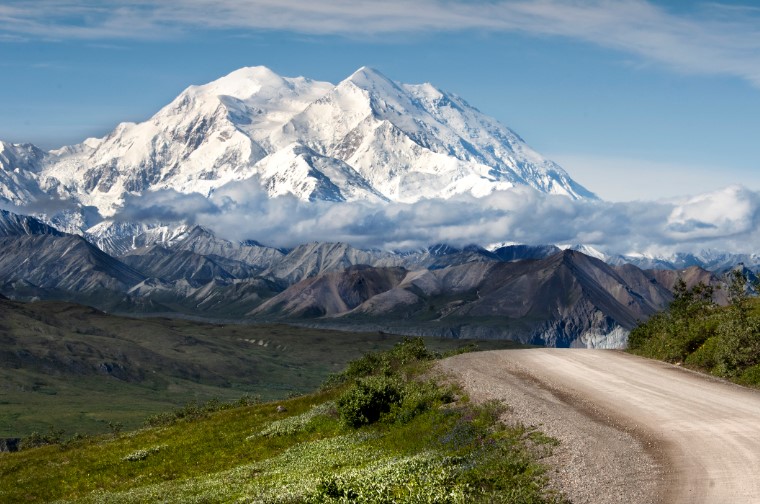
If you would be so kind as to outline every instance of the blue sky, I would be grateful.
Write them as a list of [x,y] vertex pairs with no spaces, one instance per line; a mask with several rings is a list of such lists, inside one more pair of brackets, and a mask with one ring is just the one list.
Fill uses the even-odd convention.
[[589,1],[533,0],[462,2],[451,0],[386,1],[348,0],[176,0],[171,2],[55,0],[5,1],[0,6],[0,139],[52,148],[108,133],[119,122],[145,120],[189,85],[205,83],[242,66],[265,65],[282,74],[338,82],[363,65],[373,66],[394,80],[411,83],[427,81],[457,94],[518,132],[532,147],[563,165],[575,179],[606,199],[616,201],[663,198],[700,193],[738,183],[756,191],[760,187],[760,11],[753,2],[648,2],[643,0]]

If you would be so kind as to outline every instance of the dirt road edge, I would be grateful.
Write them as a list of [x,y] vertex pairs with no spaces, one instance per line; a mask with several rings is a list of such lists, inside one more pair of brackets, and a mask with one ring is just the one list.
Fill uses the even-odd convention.
[[454,357],[439,362],[439,369],[458,380],[473,401],[480,402],[495,399],[505,402],[509,407],[502,420],[508,423],[520,423],[537,428],[560,441],[552,456],[542,460],[550,469],[548,475],[553,486],[564,494],[575,504],[645,504],[669,502],[668,450],[663,441],[650,432],[637,425],[631,425],[612,411],[604,411],[565,388],[507,358],[500,352],[478,352]]

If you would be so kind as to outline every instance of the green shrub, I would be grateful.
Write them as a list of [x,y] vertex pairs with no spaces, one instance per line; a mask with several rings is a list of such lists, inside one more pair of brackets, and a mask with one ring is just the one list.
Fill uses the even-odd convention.
[[738,378],[744,370],[760,363],[760,318],[754,317],[738,316],[736,310],[728,310],[724,315],[718,330],[718,335],[720,339],[720,344],[716,350],[716,374],[729,378]]
[[49,445],[58,445],[62,444],[64,431],[51,427],[47,433],[34,432],[28,436],[21,439],[19,443],[19,450],[24,450]]
[[339,415],[345,424],[354,427],[376,422],[382,415],[387,414],[390,422],[407,422],[434,406],[453,401],[453,391],[451,387],[441,387],[433,380],[422,380],[416,379],[427,367],[424,363],[442,356],[427,349],[422,338],[406,338],[388,351],[380,353],[371,353],[349,364],[343,373],[331,377],[323,388],[333,388],[351,379],[355,379],[355,384],[341,396],[337,403]]
[[707,339],[697,350],[687,357],[685,362],[689,365],[695,366],[707,370],[712,370],[717,364],[717,350],[721,343],[718,337],[713,336]]
[[368,376],[377,373],[384,363],[385,361],[383,354],[373,353],[368,353],[360,358],[349,363],[344,373],[348,377],[356,378]]
[[669,341],[672,337],[671,320],[670,315],[666,312],[656,314],[650,318],[647,322],[639,325],[632,330],[628,338],[628,349],[633,352],[646,356],[669,360],[671,352],[668,351]]
[[751,367],[744,370],[738,381],[745,385],[756,386],[760,386],[760,364]]
[[682,362],[691,353],[698,349],[715,331],[716,326],[713,316],[717,308],[712,300],[713,288],[702,283],[688,289],[683,281],[679,279],[674,289],[674,298],[667,311],[655,315],[648,321],[633,329],[628,340],[628,348],[635,353],[672,362]]
[[747,282],[742,273],[734,271],[727,278],[730,304],[724,307],[717,306],[711,299],[714,290],[701,283],[689,290],[681,280],[677,283],[673,301],[667,310],[652,317],[632,330],[628,342],[629,351],[644,356],[672,362],[683,362],[687,365],[748,385],[760,385],[760,380],[756,378],[755,366],[760,365],[760,300],[750,298],[747,291]]
[[349,502],[354,501],[358,497],[357,493],[350,488],[345,488],[345,483],[334,476],[323,476],[317,485],[315,494],[312,500],[316,502],[331,502],[338,499],[340,501],[344,499]]
[[109,421],[108,423],[109,431],[110,429],[112,435],[118,437],[121,432],[123,428],[123,424],[119,422],[113,422]]
[[321,390],[328,390],[349,382],[354,379],[378,375],[391,376],[402,368],[412,363],[430,361],[441,357],[439,353],[431,352],[426,348],[423,338],[406,338],[401,342],[396,344],[391,350],[380,353],[369,353],[358,359],[349,363],[346,369],[341,373],[332,375],[322,384]]
[[395,345],[393,349],[389,352],[391,364],[397,368],[414,361],[422,361],[431,360],[441,357],[437,353],[431,352],[427,349],[422,338],[406,338],[401,342]]
[[384,376],[373,376],[357,380],[354,386],[341,395],[337,402],[337,407],[340,417],[346,425],[354,428],[373,423],[379,420],[382,414],[389,412],[393,406],[400,404],[402,397],[403,385],[396,379]]
[[454,399],[454,393],[452,387],[444,387],[432,380],[424,381],[410,380],[404,387],[402,401],[391,409],[390,413],[393,420],[397,422],[404,423],[411,421],[412,419],[436,406],[443,404],[452,402]]

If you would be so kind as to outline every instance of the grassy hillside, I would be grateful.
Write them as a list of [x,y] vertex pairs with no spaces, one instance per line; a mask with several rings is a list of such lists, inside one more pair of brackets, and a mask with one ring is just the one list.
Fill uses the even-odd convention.
[[373,353],[353,363],[341,374],[332,378],[320,392],[275,403],[241,406],[216,411],[195,409],[153,419],[155,426],[132,432],[80,439],[0,455],[0,502],[227,502],[296,503],[306,502],[425,503],[528,503],[562,502],[562,498],[547,491],[544,470],[536,460],[549,453],[555,442],[535,431],[518,426],[506,427],[496,421],[503,406],[491,404],[476,408],[455,388],[430,375],[431,353],[419,340],[409,340],[384,353]]
[[[0,437],[20,437],[35,432],[63,429],[66,434],[107,432],[121,425],[125,428],[138,427],[147,416],[194,401],[204,402],[210,399],[231,400],[248,393],[269,400],[312,391],[331,373],[339,372],[349,361],[367,352],[389,348],[402,338],[378,333],[353,333],[275,325],[208,324],[183,320],[161,319],[136,319],[113,316],[85,306],[53,302],[21,303],[0,299]],[[462,341],[435,340],[428,343],[438,350],[445,350],[468,344]],[[504,348],[509,342],[482,342],[483,348]]]
[[631,333],[629,339],[629,351],[639,355],[677,363],[749,386],[760,386],[760,299],[749,297],[746,292],[746,280],[742,274],[735,272],[728,292],[729,306],[719,306],[713,302],[713,289],[701,283],[688,290],[683,282],[677,283],[675,298],[667,310],[654,316],[645,323],[638,326]]

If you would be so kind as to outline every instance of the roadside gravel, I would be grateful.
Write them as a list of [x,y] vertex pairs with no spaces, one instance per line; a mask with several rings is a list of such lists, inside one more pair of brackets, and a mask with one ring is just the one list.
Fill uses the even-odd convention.
[[760,392],[721,381],[665,363],[636,357],[619,351],[556,349],[525,349],[465,354],[440,362],[441,369],[457,376],[475,400],[501,399],[513,408],[505,419],[539,427],[563,443],[550,461],[556,485],[576,503],[606,504],[621,503],[755,504],[760,502]]
[[661,454],[647,435],[624,426],[577,395],[562,384],[539,378],[535,372],[524,365],[514,354],[525,350],[470,353],[444,360],[439,365],[442,370],[458,379],[472,400],[479,402],[494,399],[500,400],[510,406],[502,421],[537,427],[546,434],[558,439],[560,443],[551,457],[543,460],[551,469],[549,475],[554,487],[563,493],[575,504],[647,504],[666,501],[659,491],[659,483],[663,480]]

